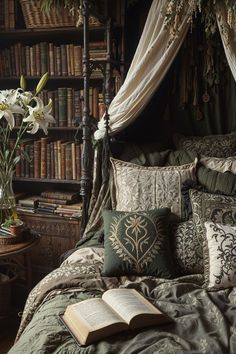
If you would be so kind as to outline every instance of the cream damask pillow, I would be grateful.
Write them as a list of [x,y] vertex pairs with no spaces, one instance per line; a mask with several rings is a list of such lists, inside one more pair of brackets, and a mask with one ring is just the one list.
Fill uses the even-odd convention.
[[112,169],[114,180],[111,196],[113,209],[120,211],[142,211],[165,207],[170,208],[172,212],[180,218],[183,217],[181,189],[182,183],[188,179],[195,180],[195,173],[197,160],[191,163],[178,166],[156,167],[149,167],[137,165],[132,163],[126,162],[111,158]]
[[203,156],[204,157],[201,157],[200,161],[205,167],[215,171],[223,173],[226,172],[230,172],[234,174],[236,174],[236,156],[232,156],[227,158],[207,157]]
[[205,228],[204,253],[204,266],[205,284],[209,290],[214,290],[228,288],[236,285],[236,226],[225,225],[208,221],[204,223]]

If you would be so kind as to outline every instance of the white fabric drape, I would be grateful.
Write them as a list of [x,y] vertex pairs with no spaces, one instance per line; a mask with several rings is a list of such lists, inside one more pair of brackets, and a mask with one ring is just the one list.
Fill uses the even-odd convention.
[[[108,112],[110,116],[109,124],[111,135],[115,134],[123,129],[135,120],[150,100],[152,96],[160,84],[177,54],[187,33],[191,16],[188,7],[179,22],[179,31],[177,36],[170,43],[170,36],[169,31],[164,28],[164,17],[162,13],[166,0],[153,0],[143,31],[141,38],[125,80],[117,94],[111,103]],[[104,119],[102,118],[98,125],[98,129],[93,136],[98,140],[104,136],[105,128]]]
[[[226,57],[233,76],[235,81],[236,81],[236,49],[235,34],[233,30],[229,28],[228,24],[227,23],[227,6],[224,2],[220,2],[222,3],[219,3],[216,10],[216,14],[217,22],[222,41]],[[228,35],[226,36],[224,32],[224,28],[228,28]]]

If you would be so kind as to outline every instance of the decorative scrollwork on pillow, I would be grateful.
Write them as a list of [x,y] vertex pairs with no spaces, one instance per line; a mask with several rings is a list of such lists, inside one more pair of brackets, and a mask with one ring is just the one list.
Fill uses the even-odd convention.
[[221,134],[202,136],[204,137],[198,136],[184,136],[180,134],[175,134],[173,138],[175,145],[177,149],[186,150],[186,151],[196,153],[196,154],[214,157],[229,157],[234,155],[236,150],[236,132],[231,132],[233,133],[219,135]]
[[182,219],[184,215],[184,205],[181,192],[181,188],[184,181],[189,180],[195,180],[195,175],[197,160],[188,164],[177,166],[167,166],[161,167],[157,166],[153,167],[142,166],[127,162],[126,162],[111,158],[112,167],[114,182],[112,193],[112,208],[121,211],[126,211],[149,210],[157,208],[162,208],[166,207],[171,209],[172,213],[176,215],[178,219]]
[[236,285],[236,226],[225,225],[208,221],[204,223],[205,229],[206,229],[204,247],[204,270],[206,286],[210,289],[215,289],[226,288],[231,287]]

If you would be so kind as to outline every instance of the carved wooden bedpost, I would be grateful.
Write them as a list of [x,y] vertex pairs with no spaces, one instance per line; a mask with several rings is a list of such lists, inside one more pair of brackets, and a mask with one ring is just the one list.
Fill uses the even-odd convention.
[[106,57],[105,73],[104,77],[105,81],[104,101],[106,108],[104,120],[105,120],[105,134],[103,140],[103,160],[102,173],[103,183],[107,182],[109,178],[109,167],[110,163],[109,159],[110,155],[110,147],[109,142],[110,144],[109,129],[109,119],[108,108],[113,98],[114,92],[114,84],[112,78],[112,54],[111,31],[111,19],[107,20],[106,29],[107,54]]
[[89,0],[82,0],[81,2],[82,6],[83,22],[84,50],[83,51],[83,67],[84,89],[84,102],[82,122],[82,139],[83,143],[82,147],[81,164],[81,178],[80,195],[82,196],[83,206],[83,211],[81,223],[81,235],[82,235],[86,226],[88,219],[88,212],[90,199],[91,195],[92,185],[92,177],[93,155],[92,151],[91,130],[91,124],[89,114],[89,83],[90,73],[89,50]]

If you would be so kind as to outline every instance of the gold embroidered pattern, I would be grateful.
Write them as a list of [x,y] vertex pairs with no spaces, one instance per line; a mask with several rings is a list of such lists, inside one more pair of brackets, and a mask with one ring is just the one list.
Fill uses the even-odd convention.
[[[139,214],[138,212],[127,216],[115,216],[111,225],[111,230],[109,238],[112,243],[112,246],[119,258],[128,263],[130,269],[138,273],[142,272],[149,266],[161,249],[164,231],[162,231],[161,225],[158,225],[158,218],[156,224],[147,215]],[[123,230],[122,239],[118,237],[120,228]],[[148,232],[151,228],[155,232]]]

